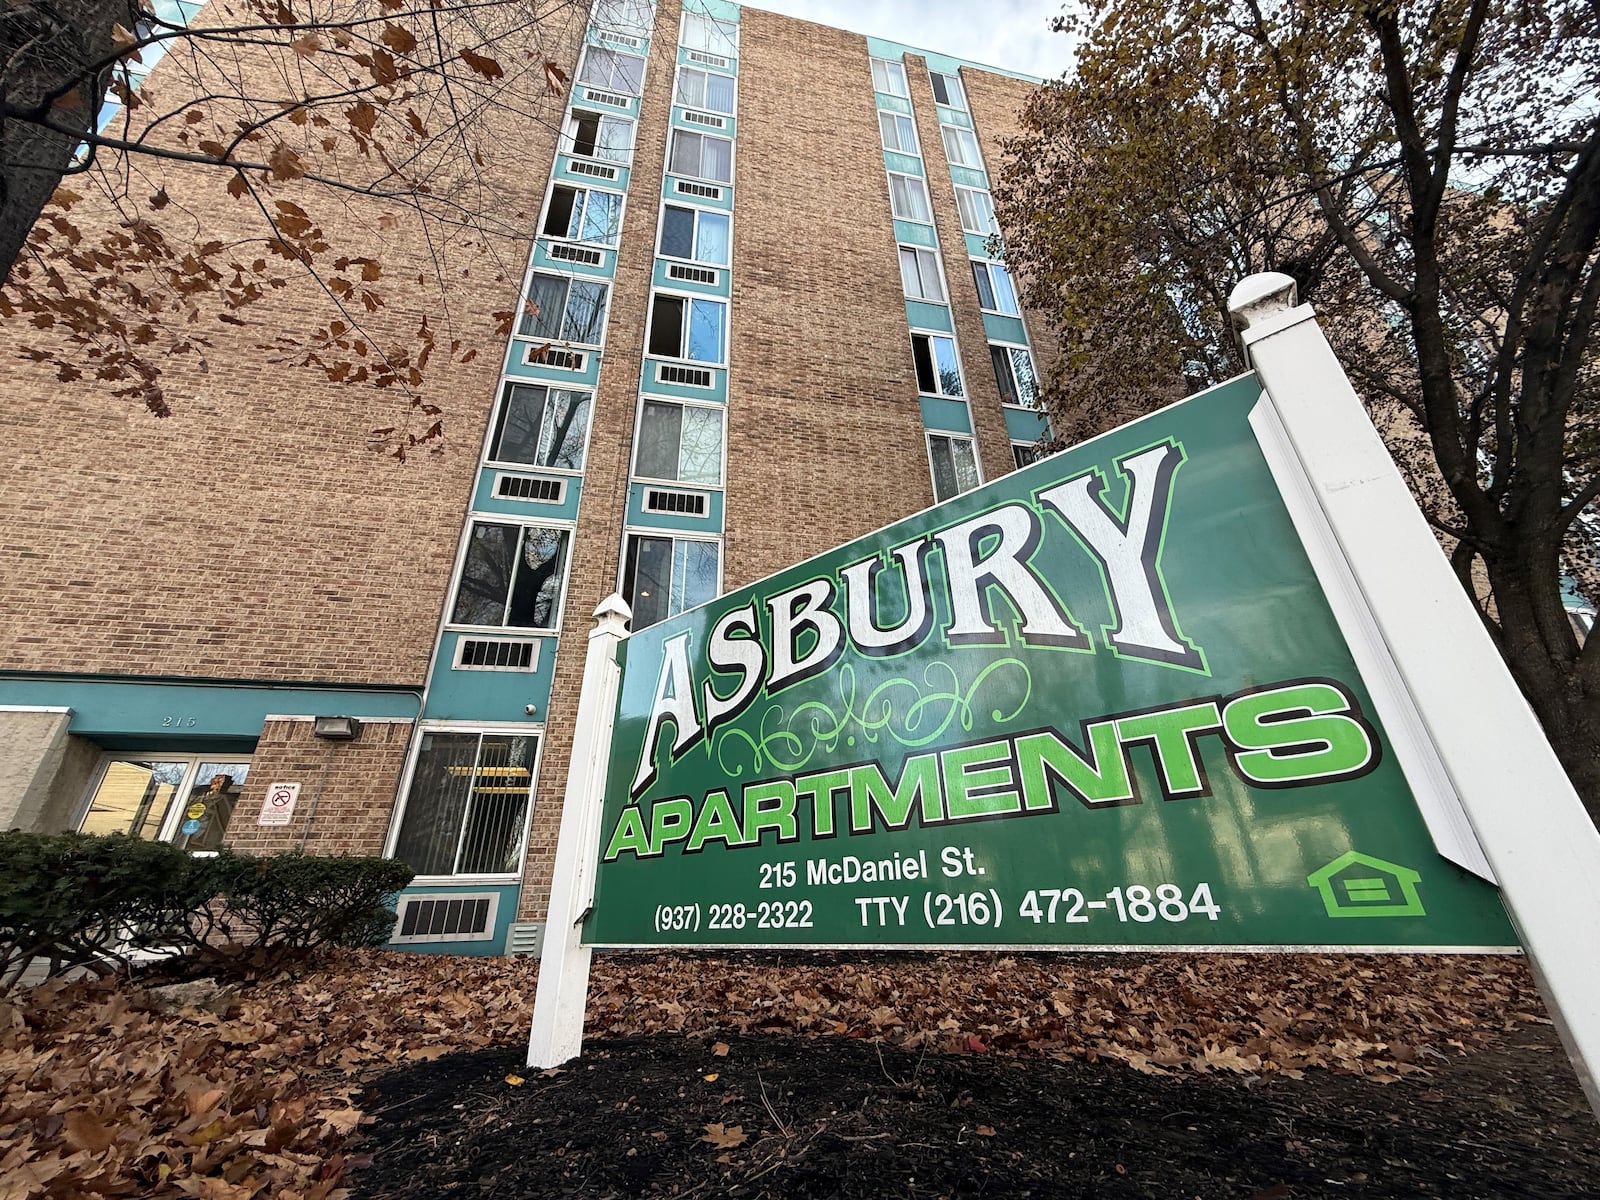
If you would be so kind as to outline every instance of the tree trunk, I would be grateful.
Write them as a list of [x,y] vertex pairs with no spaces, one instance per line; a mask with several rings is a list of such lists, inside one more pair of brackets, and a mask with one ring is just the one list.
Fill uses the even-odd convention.
[[[33,0],[0,12],[0,269],[0,282],[7,278],[40,212],[61,181],[85,132],[91,129],[103,100],[110,69],[94,69],[114,54],[113,28],[119,24],[131,32],[137,28],[137,13],[129,0]],[[69,133],[44,126],[43,119],[65,128]]]

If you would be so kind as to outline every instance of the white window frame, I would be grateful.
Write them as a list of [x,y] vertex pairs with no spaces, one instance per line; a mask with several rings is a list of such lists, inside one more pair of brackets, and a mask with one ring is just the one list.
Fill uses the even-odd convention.
[[[1010,442],[1013,452],[1014,470],[1024,469],[1043,458],[1043,454],[1038,452],[1037,442],[1014,441]],[[1032,462],[1024,464],[1018,461],[1017,453],[1020,449],[1032,452],[1036,455]]]
[[930,90],[934,89],[933,77],[938,76],[946,81],[946,93],[953,98],[949,103],[938,101],[936,91],[934,96],[936,105],[964,112],[968,111],[964,88],[959,75],[930,69]]
[[[637,141],[637,122],[632,118],[624,115],[600,112],[591,108],[576,106],[568,110],[562,132],[562,152],[574,158],[624,168],[631,164]],[[597,118],[602,126],[608,121],[624,124],[632,129],[634,135],[630,137],[626,156],[622,158],[611,158],[593,154],[582,154],[576,150],[579,113]],[[597,128],[596,149],[600,145],[599,132]]]
[[[573,549],[576,537],[576,527],[573,521],[536,515],[470,510],[464,522],[443,615],[442,629],[506,636],[557,638],[561,631],[572,573]],[[566,530],[568,535],[566,560],[552,623],[549,628],[502,625],[479,625],[453,622],[453,617],[471,545],[472,529],[479,523]]]
[[582,461],[586,466],[593,434],[595,403],[595,389],[591,386],[569,387],[548,379],[537,379],[513,375],[502,375],[497,401],[491,412],[481,453],[482,463],[500,470],[522,473],[546,473],[581,478],[584,469],[548,467],[491,458],[496,432],[512,386],[543,387],[550,390],[586,393],[590,398],[589,419],[586,424]]
[[950,343],[956,366],[958,381],[961,390],[957,394],[940,390],[932,391],[923,391],[918,379],[917,392],[919,396],[966,401],[968,397],[965,388],[965,373],[956,339],[952,332],[912,328],[911,333],[914,370],[915,376],[915,340],[920,337],[929,339],[929,351],[936,387],[941,381],[937,355],[932,344],[932,339],[942,339]]
[[[597,46],[591,43],[585,46],[583,54],[573,78],[575,84],[588,88],[616,93],[623,96],[637,97],[642,95],[647,61],[645,56],[626,51],[613,47]],[[638,90],[634,90],[612,83],[601,84],[585,80],[583,74],[591,56],[596,53],[639,59],[641,65],[639,75],[640,82]]]
[[1001,289],[996,287],[994,270],[998,269],[1005,283],[1005,288],[1015,306],[1011,309],[984,306],[981,289],[977,292],[981,311],[1021,319],[1021,302],[1014,280],[1002,261],[988,259],[969,259],[974,276],[980,268],[984,272],[990,292],[996,299],[996,305],[1000,303]]
[[[540,275],[563,278],[569,281],[567,298],[570,303],[570,281],[575,280],[582,282],[599,284],[605,288],[604,310],[600,318],[598,340],[594,342],[575,341],[557,336],[546,339],[537,332],[521,333],[522,319],[528,315],[525,308],[520,308],[513,329],[513,337],[532,342],[548,341],[551,345],[574,346],[598,350],[603,346],[610,319],[610,293],[614,282],[605,276],[591,276],[543,265],[532,266],[530,257],[530,268],[524,276],[520,305],[527,305],[533,278]],[[564,307],[562,320],[563,332],[566,322],[566,310]]]
[[[656,288],[649,293],[645,337],[645,354],[652,359],[670,361],[707,367],[726,367],[728,363],[729,344],[731,332],[729,299],[725,297]],[[722,310],[721,349],[722,357],[717,361],[689,358],[681,354],[676,356],[658,354],[651,350],[656,299],[676,299],[684,301],[687,306],[691,301],[719,304]],[[689,342],[689,327],[688,318],[693,309],[686,308],[680,348],[687,351]]]
[[[727,135],[688,129],[675,126],[670,129],[667,149],[665,173],[675,178],[696,180],[719,186],[731,186],[736,172],[736,152],[735,139]],[[723,179],[701,173],[691,174],[674,170],[674,149],[680,135],[720,140],[728,143],[729,178]],[[703,149],[698,166],[703,167]]]
[[[731,120],[737,118],[738,98],[737,77],[698,65],[679,64],[674,77],[672,96],[672,105],[691,111],[705,113],[727,118]],[[706,76],[715,76],[730,80],[734,84],[732,107],[727,111],[716,109],[708,104],[700,105],[690,104],[679,95],[684,76],[691,72]]]
[[[886,151],[921,158],[920,143],[914,118],[908,115],[890,110],[878,109],[877,114],[879,120],[881,148]],[[912,146],[908,149],[902,146],[890,146],[885,138],[883,124],[886,117],[895,122],[905,122],[910,128]]]
[[953,443],[958,441],[967,443],[971,450],[976,480],[971,490],[955,492],[955,495],[963,495],[982,486],[984,482],[981,457],[978,450],[975,436],[954,431],[929,429],[925,433],[925,447],[935,504],[954,497],[939,497],[937,489],[937,476],[934,465],[933,452],[933,438],[946,438]]
[[[697,263],[716,270],[727,270],[731,268],[733,232],[732,212],[728,209],[707,205],[688,203],[676,197],[663,200],[658,211],[658,220],[654,244],[655,255],[667,261]],[[693,250],[698,253],[701,215],[707,213],[726,218],[728,222],[728,261],[718,263],[696,257],[686,258],[664,252],[660,246],[665,222],[665,213],[668,207],[690,210],[694,213]]]
[[[625,525],[623,530],[616,589],[618,595],[625,595],[627,591],[628,547],[633,537],[648,537],[673,541],[692,541],[715,543],[718,549],[716,590],[712,600],[722,597],[725,589],[725,540],[722,534],[703,534],[676,530],[634,525]],[[681,614],[669,614],[668,619]],[[700,607],[709,600],[693,607]]]
[[530,736],[536,739],[527,805],[520,844],[518,871],[505,873],[461,875],[417,875],[408,886],[423,886],[497,884],[520,882],[525,868],[533,812],[537,801],[541,767],[546,738],[544,722],[486,722],[418,720],[398,792],[399,800],[392,813],[384,845],[384,857],[393,857],[398,845],[398,838],[411,797],[411,791],[424,733],[510,734],[516,736]]
[[[630,466],[631,478],[648,484],[680,489],[723,491],[726,487],[728,443],[727,405],[713,401],[644,393],[640,397],[636,410],[634,433],[634,447]],[[718,471],[721,480],[716,484],[643,475],[638,472],[638,458],[642,443],[643,417],[646,404],[673,404],[685,408],[698,408],[718,411],[722,423]]]
[[[909,88],[903,62],[895,60],[872,57],[870,60],[874,91],[904,99],[909,99]],[[899,91],[892,86],[897,77],[899,85]],[[891,86],[879,87],[881,67],[881,82]]]
[[[892,218],[919,224],[933,224],[931,200],[926,181],[922,176],[901,172],[887,171],[889,195]],[[895,195],[894,182],[896,178],[912,181],[920,188],[926,215],[921,217],[903,214],[895,211]]]
[[[620,241],[620,233],[625,216],[627,193],[618,190],[581,184],[565,179],[553,179],[549,187],[538,227],[540,231],[539,236],[543,240],[604,247],[615,251]],[[559,189],[566,189],[582,194],[583,209],[586,213],[589,194],[597,193],[617,197],[616,239],[610,241],[589,239],[545,232],[555,191]]]
[[[975,188],[962,185],[955,185],[959,220],[964,231],[985,236],[993,236],[999,233],[998,221],[994,216],[992,196],[987,189]],[[991,228],[974,228],[967,223],[965,207],[962,203],[963,194],[969,194],[972,198],[981,197],[988,211],[991,223]],[[975,219],[982,215],[978,212],[978,201],[973,199],[968,202],[973,206],[973,214]]]
[[[990,370],[993,371],[992,351],[997,349],[1007,352],[1007,365],[1012,377],[1013,386],[1019,396],[1022,390],[1019,386],[1012,357],[1019,352],[1026,355],[1034,383],[1034,404],[1014,403],[1001,398],[1004,406],[1032,412],[1042,411],[1038,398],[1039,383],[1037,365],[1029,345],[992,341],[987,344],[991,353]],[[999,384],[997,379],[996,384],[998,390]]]
[[937,250],[928,247],[907,243],[898,243],[897,248],[897,262],[909,251],[916,256],[918,279],[925,282],[930,276],[929,272],[923,269],[925,259],[932,259],[931,278],[938,290],[938,295],[914,295],[905,287],[906,273],[903,260],[900,267],[904,295],[906,299],[922,302],[948,304],[948,291],[942,268],[942,260]]

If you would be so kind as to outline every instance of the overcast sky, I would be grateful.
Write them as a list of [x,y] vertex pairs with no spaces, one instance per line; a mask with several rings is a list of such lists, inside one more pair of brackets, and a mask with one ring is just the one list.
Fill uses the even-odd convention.
[[1061,12],[1060,0],[820,0],[740,0],[755,7],[813,21],[1047,79],[1057,77],[1068,67],[1068,43],[1064,35],[1049,33],[1049,21]]

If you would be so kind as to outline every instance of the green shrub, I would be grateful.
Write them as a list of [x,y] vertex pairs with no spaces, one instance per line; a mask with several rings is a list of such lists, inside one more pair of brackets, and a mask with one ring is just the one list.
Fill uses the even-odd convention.
[[138,951],[165,950],[180,952],[198,965],[238,965],[267,970],[291,957],[329,945],[362,946],[385,942],[395,917],[388,901],[411,881],[412,869],[391,859],[356,857],[315,857],[293,854],[256,858],[227,851],[199,858],[169,845],[117,835],[11,833],[0,833],[0,988],[14,982],[36,957],[47,961],[52,975],[79,965],[101,972],[131,965]]

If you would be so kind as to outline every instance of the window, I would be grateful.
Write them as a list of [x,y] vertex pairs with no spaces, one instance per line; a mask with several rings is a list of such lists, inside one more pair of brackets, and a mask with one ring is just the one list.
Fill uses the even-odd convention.
[[1040,460],[1042,456],[1037,443],[1019,443],[1013,442],[1012,447],[1015,468],[1020,470]]
[[892,173],[888,173],[891,207],[893,217],[916,222],[931,223],[931,217],[925,183],[920,177]]
[[728,265],[730,220],[729,214],[668,204],[664,208],[658,251],[663,256],[723,266]]
[[731,183],[732,139],[682,130],[673,130],[668,170],[673,174],[705,179],[725,183]]
[[566,132],[568,151],[573,155],[626,164],[631,156],[634,133],[634,122],[629,119],[575,109],[570,116]]
[[906,298],[937,302],[943,302],[945,298],[940,279],[937,256],[934,251],[924,248],[901,245],[898,249],[904,292]]
[[516,383],[506,385],[490,448],[489,461],[572,470],[582,470],[591,403],[590,393]]
[[948,161],[952,164],[972,168],[979,169],[983,166],[975,136],[970,130],[951,126],[941,126],[941,133]]
[[518,331],[519,335],[598,346],[603,328],[608,286],[601,282],[539,272],[532,275],[527,296],[527,308],[522,316]]
[[926,394],[962,397],[964,393],[954,340],[946,336],[913,333],[911,338],[919,391]]
[[737,55],[739,27],[737,23],[717,20],[703,14],[685,13],[683,23],[680,45],[688,49],[730,57]]
[[999,392],[1003,403],[1033,408],[1037,406],[1037,382],[1030,353],[1026,348],[990,345],[989,349]]
[[536,737],[474,732],[423,732],[393,856],[411,866],[419,876],[514,874],[519,871],[537,747]]
[[733,77],[682,66],[679,71],[674,102],[690,108],[731,115],[734,110],[734,81]]
[[631,629],[636,631],[715,598],[719,590],[719,546],[717,542],[634,534],[628,539],[622,595],[632,610]]
[[878,113],[883,149],[913,155],[920,155],[913,121],[908,116],[881,111]]
[[682,404],[663,400],[647,399],[643,402],[634,475],[642,478],[719,486],[722,481],[723,416],[721,408]]
[[584,59],[577,76],[579,82],[600,88],[632,95],[640,95],[645,62],[643,57],[592,45],[585,48]]
[[627,36],[643,38],[649,37],[652,31],[654,13],[652,0],[595,0],[591,13],[591,22],[596,29]]
[[191,851],[214,852],[219,848],[250,771],[249,759],[210,760],[198,757],[164,753],[148,755],[122,754],[106,760],[90,794],[78,829],[89,834],[123,834],[146,840],[164,840]]
[[965,110],[966,104],[961,83],[957,75],[930,71],[930,80],[936,103],[955,108]]
[[908,97],[909,93],[903,65],[899,62],[873,58],[871,62],[871,67],[875,91],[903,98]]
[[999,232],[990,195],[985,191],[957,186],[955,191],[963,231],[991,236]]
[[928,437],[935,501],[942,501],[975,488],[980,484],[972,439],[953,435],[930,433]]
[[652,302],[648,351],[652,355],[709,363],[722,363],[724,359],[726,304],[722,301],[674,296],[656,295]]
[[558,185],[553,187],[542,231],[544,236],[598,243],[610,246],[616,245],[619,232],[623,196],[618,193]]
[[550,630],[556,627],[570,531],[562,529],[474,520],[469,533],[467,553],[451,618],[452,624]]
[[972,260],[971,265],[981,306],[984,310],[1014,316],[1019,316],[1018,301],[1012,281],[1004,266],[996,261]]

